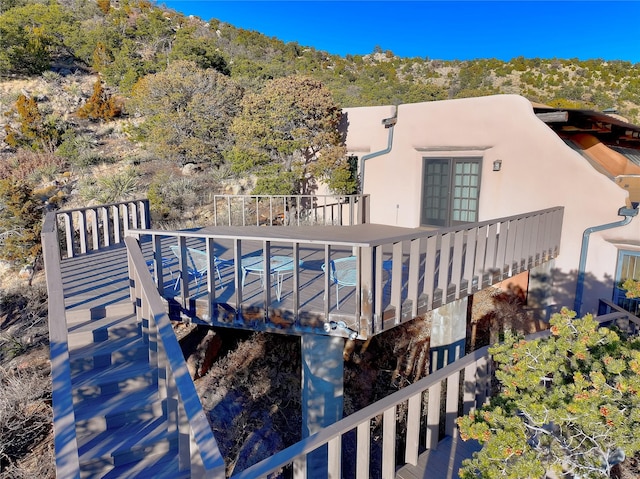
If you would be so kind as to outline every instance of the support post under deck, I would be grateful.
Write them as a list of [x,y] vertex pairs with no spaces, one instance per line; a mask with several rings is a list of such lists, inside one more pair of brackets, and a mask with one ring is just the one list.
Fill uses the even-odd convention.
[[431,372],[439,369],[457,360],[465,354],[465,346],[467,315],[468,298],[466,297],[442,306],[432,311],[432,324],[430,350],[431,352]]
[[[344,338],[310,334],[306,334],[301,336],[302,372],[302,436],[307,437],[341,419],[343,415],[343,360]],[[327,449],[325,447],[307,456],[307,478],[327,478]]]

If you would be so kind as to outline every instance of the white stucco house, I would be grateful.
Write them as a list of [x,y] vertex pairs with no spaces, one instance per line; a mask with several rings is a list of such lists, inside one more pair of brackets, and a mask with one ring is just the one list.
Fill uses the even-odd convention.
[[517,95],[493,96],[390,106],[348,108],[344,110],[347,148],[350,154],[357,157],[362,193],[371,193],[371,222],[406,227],[447,226],[513,215],[528,211],[560,206],[565,208],[559,256],[545,270],[524,273],[524,282],[535,280],[534,275],[547,275],[545,282],[552,282],[551,294],[545,301],[548,312],[565,305],[582,313],[597,312],[599,298],[611,299],[619,282],[629,277],[640,279],[640,218],[635,217],[640,199],[640,126],[633,125],[616,116],[588,110],[565,110],[536,105]]

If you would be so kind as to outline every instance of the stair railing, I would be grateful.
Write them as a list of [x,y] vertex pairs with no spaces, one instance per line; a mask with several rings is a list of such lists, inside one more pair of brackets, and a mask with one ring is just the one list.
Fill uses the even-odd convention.
[[58,225],[62,227],[62,236],[60,244],[61,256],[68,258],[94,250],[105,248],[122,242],[130,229],[150,229],[150,221],[149,202],[146,198],[128,201],[57,211],[55,213]]
[[225,465],[189,372],[169,317],[149,271],[138,242],[134,237],[126,237],[124,241],[128,252],[129,271],[131,295],[143,335],[149,346],[149,358],[152,365],[157,365],[159,371],[158,384],[160,396],[165,402],[170,432],[177,432],[179,436],[179,471],[190,471],[191,477],[198,478],[225,478]]
[[71,371],[69,359],[68,337],[60,260],[60,255],[57,226],[55,213],[49,212],[45,217],[41,236],[48,294],[48,316],[52,385],[52,401],[54,424],[54,445],[57,477],[61,478],[80,479],[80,470],[71,383]]

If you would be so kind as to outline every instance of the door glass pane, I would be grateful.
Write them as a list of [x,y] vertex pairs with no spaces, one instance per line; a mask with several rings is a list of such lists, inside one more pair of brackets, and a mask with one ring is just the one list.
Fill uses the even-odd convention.
[[448,217],[450,182],[450,167],[448,159],[439,159],[425,159],[423,170],[424,174],[423,183],[423,193],[421,223],[424,224],[446,226]]
[[477,221],[477,202],[479,191],[477,187],[479,183],[479,159],[454,159],[456,175],[454,181],[456,185],[462,185],[462,188],[456,188],[454,192],[453,205],[451,216],[452,222],[470,222]]

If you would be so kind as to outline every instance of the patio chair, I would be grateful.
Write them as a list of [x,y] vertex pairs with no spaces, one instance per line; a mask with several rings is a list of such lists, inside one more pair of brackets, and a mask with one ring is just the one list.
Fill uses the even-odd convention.
[[[165,257],[161,257],[161,262],[163,271],[168,271],[170,275],[172,282],[174,279],[174,273],[171,267],[171,260]],[[154,267],[155,265],[154,258],[146,261],[147,266],[152,273],[155,280],[156,278],[156,272]]]
[[[336,309],[339,309],[339,289],[343,287],[355,287],[357,284],[356,256],[351,256],[330,261],[330,279],[336,286]],[[326,264],[322,264],[322,270],[326,271]]]
[[[206,252],[193,248],[188,247],[186,256],[187,264],[187,270],[189,277],[195,279],[197,287],[196,294],[199,293],[200,281],[207,273],[208,262]],[[218,279],[221,283],[220,265],[229,265],[229,260],[222,260],[215,256],[214,257],[214,265]],[[169,248],[175,256],[180,260],[180,251],[179,246],[173,245]],[[174,290],[178,288],[181,277],[179,273],[174,285]]]

